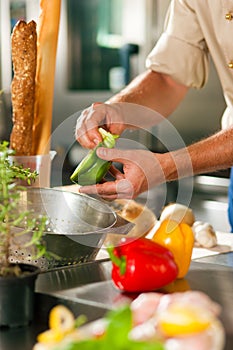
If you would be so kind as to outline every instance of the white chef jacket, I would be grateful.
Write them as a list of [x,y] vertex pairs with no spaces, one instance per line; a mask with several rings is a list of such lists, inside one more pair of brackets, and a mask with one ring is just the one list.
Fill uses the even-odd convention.
[[189,87],[200,88],[204,86],[208,78],[209,70],[209,54],[211,56],[216,68],[222,87],[227,107],[222,118],[222,127],[225,128],[233,124],[233,0],[172,0],[166,17],[164,30],[156,45],[146,59],[146,67],[158,72],[164,73],[169,75],[175,80]]

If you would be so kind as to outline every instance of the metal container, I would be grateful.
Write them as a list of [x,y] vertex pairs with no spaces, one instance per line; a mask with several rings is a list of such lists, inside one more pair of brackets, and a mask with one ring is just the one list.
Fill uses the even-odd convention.
[[[49,188],[28,188],[20,193],[21,195],[18,208],[19,212],[30,210],[32,216],[46,215],[48,219],[44,237],[47,247],[47,251],[52,253],[53,257],[48,258],[44,257],[37,259],[34,258],[35,252],[33,247],[24,247],[24,244],[29,240],[32,233],[16,236],[12,242],[10,259],[12,262],[31,263],[39,266],[43,270],[85,262],[94,260],[98,252],[102,245],[107,233],[126,234],[132,228],[132,224],[119,217],[110,207],[103,202],[88,196]],[[23,227],[15,229],[16,233],[22,231]]]

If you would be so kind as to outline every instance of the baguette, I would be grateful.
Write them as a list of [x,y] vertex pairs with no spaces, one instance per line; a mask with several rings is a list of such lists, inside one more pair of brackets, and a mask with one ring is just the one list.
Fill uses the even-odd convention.
[[52,122],[53,99],[54,91],[54,81],[56,62],[56,55],[58,35],[59,29],[61,0],[41,0],[40,5],[41,11],[39,19],[38,28],[37,64],[36,79],[35,105],[34,114],[33,141],[33,154],[48,154],[50,147],[50,142]]
[[35,90],[35,81],[37,58],[37,41],[36,24],[33,20],[27,24],[25,21],[21,20],[15,25],[11,38],[12,52],[12,59],[14,74],[11,87],[12,97],[12,116],[13,126],[10,137],[10,145],[17,155],[23,156],[28,155],[32,155],[32,146],[33,142],[32,137],[34,114]]

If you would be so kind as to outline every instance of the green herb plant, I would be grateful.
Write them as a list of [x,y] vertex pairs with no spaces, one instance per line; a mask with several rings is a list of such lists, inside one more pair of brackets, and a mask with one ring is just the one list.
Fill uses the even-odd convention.
[[[46,248],[43,242],[43,235],[47,221],[45,216],[34,217],[30,211],[24,211],[20,212],[18,206],[22,191],[26,190],[26,186],[20,184],[23,180],[29,185],[35,180],[38,175],[38,173],[17,165],[10,161],[10,157],[14,155],[14,151],[9,148],[9,143],[3,140],[0,144],[0,276],[18,275],[22,272],[18,264],[13,264],[9,261],[11,245],[17,235],[22,235],[31,233],[28,237],[28,241],[24,243],[24,247],[28,247],[33,245],[36,257],[38,258],[46,253]],[[20,226],[21,230],[17,230]]]

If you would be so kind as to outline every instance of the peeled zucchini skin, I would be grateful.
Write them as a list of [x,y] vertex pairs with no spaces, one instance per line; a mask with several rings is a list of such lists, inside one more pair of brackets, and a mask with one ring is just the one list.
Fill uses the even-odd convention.
[[90,150],[86,156],[82,160],[76,168],[72,175],[70,177],[71,181],[78,183],[79,183],[79,180],[78,180],[81,175],[87,172],[94,166],[99,158],[96,153],[97,148],[103,145],[102,144],[101,142],[94,150]]
[[83,158],[83,159],[76,168],[72,175],[70,177],[71,181],[77,182],[78,176],[82,173],[86,171],[91,167],[92,167],[95,161],[95,155],[93,150],[91,151],[89,151],[89,152],[85,158]]

